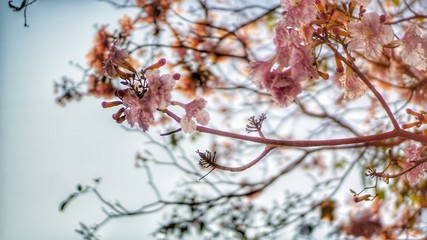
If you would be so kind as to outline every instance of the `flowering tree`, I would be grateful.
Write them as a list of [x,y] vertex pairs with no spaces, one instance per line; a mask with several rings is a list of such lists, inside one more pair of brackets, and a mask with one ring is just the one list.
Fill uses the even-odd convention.
[[[119,202],[109,202],[98,189],[99,178],[92,184],[78,185],[78,191],[69,195],[60,206],[61,211],[77,196],[93,193],[99,200],[107,216],[95,225],[82,224],[77,231],[86,239],[96,239],[98,230],[114,219],[163,211],[167,216],[154,234],[158,238],[171,238],[197,234],[200,238],[279,239],[314,235],[332,238],[356,237],[392,239],[400,238],[427,238],[427,191],[426,122],[427,36],[424,32],[427,6],[426,1],[311,0],[253,1],[216,1],[142,0],[117,2],[104,0],[116,8],[127,8],[134,16],[122,16],[118,30],[101,25],[96,34],[93,47],[87,55],[88,67],[83,69],[83,82],[75,82],[67,78],[56,84],[60,104],[86,96],[103,97],[102,108],[115,108],[112,119],[130,131],[143,132],[148,144],[136,156],[137,167],[143,168],[156,198],[153,202],[143,202],[138,209],[130,209]],[[183,175],[172,194],[167,194],[157,187],[156,181],[162,180],[160,166],[171,166]],[[302,190],[291,191],[289,187],[308,180],[310,184]]]

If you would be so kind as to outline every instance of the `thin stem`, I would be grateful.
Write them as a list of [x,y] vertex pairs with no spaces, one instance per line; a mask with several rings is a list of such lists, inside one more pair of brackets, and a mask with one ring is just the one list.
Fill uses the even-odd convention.
[[370,175],[383,178],[395,178],[399,177],[408,172],[421,165],[422,164],[427,162],[427,157],[425,157],[413,162],[414,164],[415,165],[411,166],[404,170],[398,173],[394,174],[387,174],[378,172],[374,172],[370,174]]
[[259,162],[261,160],[272,150],[277,147],[271,146],[266,146],[266,147],[262,153],[256,158],[250,162],[242,166],[238,167],[230,167],[219,164],[215,162],[210,162],[209,165],[217,169],[219,169],[234,172],[240,172],[245,170],[253,166]]

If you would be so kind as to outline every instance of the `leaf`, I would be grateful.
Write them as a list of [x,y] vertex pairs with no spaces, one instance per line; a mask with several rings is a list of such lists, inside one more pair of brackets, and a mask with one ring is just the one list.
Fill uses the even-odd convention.
[[73,193],[69,195],[67,199],[66,199],[62,202],[61,203],[59,209],[60,211],[64,211],[66,206],[68,205],[70,201],[79,195],[78,193]]
[[385,191],[381,190],[378,189],[376,192],[377,193],[377,197],[382,200],[385,199]]
[[331,200],[326,200],[322,202],[320,206],[321,208],[321,219],[324,219],[332,222],[336,218],[334,217],[335,205],[335,201]]
[[344,169],[347,163],[347,160],[345,159],[343,159],[339,161],[334,163],[334,166],[333,166],[335,170],[339,170]]

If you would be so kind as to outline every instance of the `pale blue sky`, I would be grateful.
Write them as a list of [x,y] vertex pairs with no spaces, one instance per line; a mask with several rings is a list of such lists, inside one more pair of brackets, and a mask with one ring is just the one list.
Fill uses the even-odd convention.
[[[143,143],[140,134],[123,131],[111,118],[112,111],[100,108],[100,99],[87,98],[78,103],[72,103],[64,108],[54,103],[53,80],[59,80],[63,74],[79,79],[81,74],[68,64],[70,60],[82,63],[86,62],[85,55],[91,46],[96,23],[114,23],[122,15],[104,3],[93,1],[66,1],[40,0],[27,9],[29,29],[24,27],[23,12],[17,14],[7,7],[7,0],[0,3],[0,182],[0,239],[14,240],[27,239],[81,239],[74,231],[80,220],[89,223],[101,220],[103,215],[91,196],[81,198],[69,205],[66,211],[61,214],[58,210],[59,203],[70,193],[74,191],[77,183],[90,183],[93,177],[102,176],[104,180],[105,191],[110,199],[125,199],[127,205],[136,206],[146,197],[148,190],[141,169],[135,169],[133,161],[136,152]],[[104,239],[131,239],[147,235],[157,223],[147,218],[133,218],[116,221],[108,225],[101,233]]]

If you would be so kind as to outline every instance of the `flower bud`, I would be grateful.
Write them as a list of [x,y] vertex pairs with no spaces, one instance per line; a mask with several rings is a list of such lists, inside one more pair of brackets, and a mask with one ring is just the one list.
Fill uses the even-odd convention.
[[380,15],[379,19],[380,17],[380,23],[384,23],[386,21],[386,17],[383,13],[383,15]]
[[117,106],[122,104],[122,102],[120,101],[115,101],[109,102],[105,101],[103,102],[102,103],[102,107],[105,108],[109,108]]
[[174,80],[179,80],[181,76],[182,75],[178,73],[174,73],[176,74],[172,74],[174,75],[172,76]]

